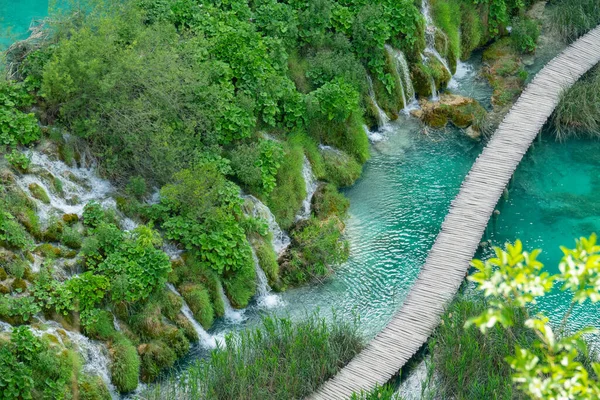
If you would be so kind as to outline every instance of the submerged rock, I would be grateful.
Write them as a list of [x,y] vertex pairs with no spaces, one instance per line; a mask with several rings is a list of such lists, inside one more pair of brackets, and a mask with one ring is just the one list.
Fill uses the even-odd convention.
[[421,108],[410,113],[420,119],[429,126],[435,128],[443,128],[450,122],[455,126],[462,129],[468,129],[467,135],[475,139],[480,136],[480,130],[487,113],[481,104],[474,99],[462,96],[450,94],[443,94],[437,101],[421,100],[420,103]]

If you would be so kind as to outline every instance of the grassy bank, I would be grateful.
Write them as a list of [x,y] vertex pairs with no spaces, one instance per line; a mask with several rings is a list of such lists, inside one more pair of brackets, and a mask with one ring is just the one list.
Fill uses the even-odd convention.
[[247,330],[235,336],[227,337],[225,347],[212,352],[208,359],[198,361],[179,376],[166,379],[141,397],[148,400],[170,398],[176,398],[181,400],[206,398],[228,400],[242,399],[247,400],[292,399],[304,398],[351,360],[362,349],[362,341],[357,332],[355,325],[336,322],[330,325],[318,316],[314,315],[301,322],[293,323],[289,319],[266,318],[261,328]]

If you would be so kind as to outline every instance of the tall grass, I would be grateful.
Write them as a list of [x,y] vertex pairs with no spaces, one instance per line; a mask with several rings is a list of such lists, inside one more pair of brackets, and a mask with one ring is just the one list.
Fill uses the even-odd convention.
[[571,136],[586,136],[600,138],[600,68],[596,67],[583,78],[576,82],[572,87],[562,94],[560,101],[553,114],[550,121],[551,125],[558,139],[563,140]]
[[172,399],[185,400],[190,399],[255,400],[282,399],[300,399],[311,393],[352,359],[360,350],[363,344],[354,324],[335,322],[330,325],[316,315],[312,315],[302,322],[294,323],[287,319],[269,318],[264,319],[262,328],[249,329],[236,336],[230,335],[226,340],[226,347],[213,351],[208,359],[197,361],[178,377],[171,377],[142,395],[144,399]]
[[517,391],[512,382],[510,367],[504,358],[515,353],[515,345],[529,348],[535,337],[532,331],[523,327],[524,313],[516,309],[516,324],[509,330],[497,327],[489,331],[487,335],[483,335],[474,327],[465,330],[464,325],[469,318],[478,315],[486,309],[485,300],[459,297],[452,304],[436,330],[430,343],[430,348],[434,356],[434,363],[439,376],[439,393],[443,398],[454,399],[525,399],[525,396]]
[[550,19],[554,28],[561,36],[566,41],[571,42],[597,26],[600,22],[600,0],[553,0],[551,3],[551,12]]

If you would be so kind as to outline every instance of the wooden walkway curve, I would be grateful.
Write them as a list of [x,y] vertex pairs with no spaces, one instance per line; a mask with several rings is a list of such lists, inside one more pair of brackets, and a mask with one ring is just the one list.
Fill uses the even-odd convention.
[[535,77],[506,116],[464,180],[459,193],[452,203],[448,214],[415,283],[399,311],[394,316],[390,323],[344,368],[311,396],[311,400],[346,400],[355,392],[366,391],[389,381],[426,341],[437,325],[445,308],[455,295],[464,278],[491,215],[498,201],[520,161],[558,103],[562,90],[571,86],[586,72],[600,61],[600,26],[575,42],[547,64]]

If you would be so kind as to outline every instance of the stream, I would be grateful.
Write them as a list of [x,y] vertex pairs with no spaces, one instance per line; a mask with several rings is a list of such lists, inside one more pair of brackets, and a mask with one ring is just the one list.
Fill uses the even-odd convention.
[[[483,143],[470,140],[461,130],[450,127],[441,131],[425,129],[419,120],[402,114],[397,121],[390,122],[375,136],[379,140],[371,144],[371,159],[366,163],[362,176],[353,187],[343,190],[351,203],[346,231],[350,246],[350,258],[334,275],[322,283],[289,290],[270,299],[273,303],[265,306],[265,296],[274,296],[269,292],[263,293],[241,314],[229,309],[228,317],[218,321],[208,333],[213,337],[221,337],[227,332],[258,325],[267,312],[299,319],[317,310],[326,317],[347,320],[360,319],[360,329],[365,338],[372,338],[386,325],[409,291],[436,237],[451,201],[455,197],[466,174],[483,147]],[[600,202],[596,199],[600,189],[600,142],[580,139],[559,143],[546,134],[541,142],[536,142],[516,171],[508,198],[499,202],[500,215],[490,223],[488,239],[496,246],[520,238],[528,249],[544,248],[540,258],[554,274],[561,255],[558,245],[572,246],[574,238],[600,231]],[[22,37],[32,17],[42,17],[48,13],[48,1],[32,0],[19,2],[0,0],[0,48],[5,47],[16,37]],[[477,54],[467,63],[460,63],[453,79],[453,92],[476,98],[489,110],[491,89],[477,73],[481,67],[481,54]],[[585,304],[576,308],[571,318],[573,329],[589,325],[600,327],[599,305]],[[545,310],[552,319],[559,320],[569,305],[569,299],[561,291],[555,291],[540,302],[540,309]],[[543,53],[527,69],[535,74],[554,52]],[[190,354],[187,360],[206,354],[206,348],[198,344]],[[280,232],[275,247],[284,248],[290,240]],[[6,33],[8,25],[12,26],[10,38]],[[490,256],[487,250],[480,252],[479,256]],[[304,206],[299,218],[305,217],[306,210]]]

